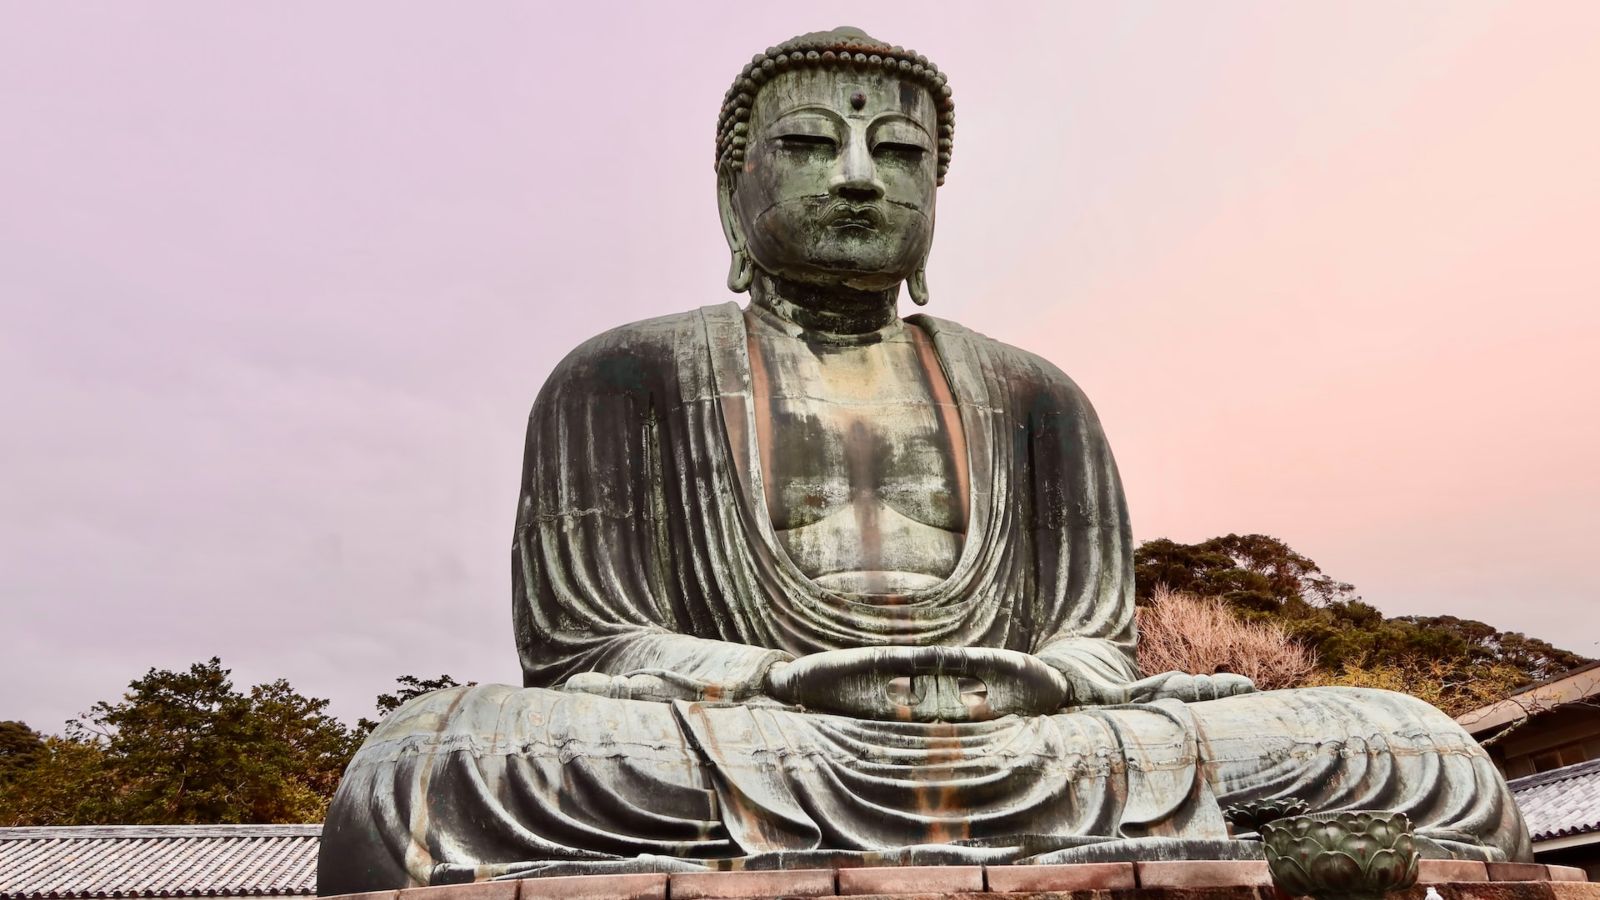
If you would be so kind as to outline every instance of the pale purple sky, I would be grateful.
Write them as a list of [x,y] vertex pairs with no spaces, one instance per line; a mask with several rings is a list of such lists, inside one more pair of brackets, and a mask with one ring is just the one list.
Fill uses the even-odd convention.
[[930,270],[933,311],[1058,362],[1095,400],[1121,463],[1138,537],[1195,540],[1230,531],[1277,534],[1389,613],[1456,613],[1600,656],[1600,374],[1600,115],[1600,4],[1442,2],[938,4],[806,2],[802,4],[8,3],[0,16],[0,380],[8,386],[0,435],[0,714],[50,731],[152,666],[179,667],[218,653],[243,685],[282,676],[353,720],[402,672],[514,683],[508,552],[525,414],[543,378],[567,348],[611,325],[727,299],[711,168],[715,113],[726,84],[752,53],[797,33],[849,23],[927,54],[951,74],[962,122]]

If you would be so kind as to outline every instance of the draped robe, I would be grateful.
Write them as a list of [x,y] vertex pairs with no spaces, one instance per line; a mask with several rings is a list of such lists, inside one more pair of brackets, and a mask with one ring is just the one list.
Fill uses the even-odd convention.
[[[1049,362],[925,315],[907,320],[931,335],[965,429],[971,516],[962,556],[942,584],[895,599],[834,593],[808,579],[783,552],[764,502],[744,320],[733,303],[618,328],[579,347],[553,372],[531,412],[513,550],[514,621],[525,686],[462,688],[422,696],[391,716],[358,751],[329,811],[320,860],[323,894],[486,878],[624,867],[763,866],[908,860],[1003,862],[1111,858],[1121,846],[1209,856],[1232,853],[1221,807],[1242,800],[1295,795],[1319,810],[1371,808],[1407,811],[1430,853],[1492,859],[1529,859],[1527,830],[1487,755],[1443,713],[1404,695],[1351,689],[1280,691],[1191,704],[1129,695],[1135,680],[1131,534],[1118,474],[1096,416],[1078,388]],[[1051,715],[959,724],[864,721],[784,706],[758,694],[772,664],[822,650],[895,644],[1004,648],[1034,655],[1062,672],[1073,686],[1073,708]],[[663,701],[562,690],[583,673],[654,677],[690,699]]]

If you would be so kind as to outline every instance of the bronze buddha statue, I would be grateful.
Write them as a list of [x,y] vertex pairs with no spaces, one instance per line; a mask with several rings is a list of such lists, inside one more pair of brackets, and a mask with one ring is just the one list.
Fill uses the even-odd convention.
[[1405,811],[1427,855],[1503,860],[1529,859],[1527,829],[1485,752],[1443,713],[1407,695],[1339,687],[1259,693],[1241,676],[1136,671],[1131,534],[1119,478],[1099,422],[1080,390],[1051,363],[941,319],[897,314],[901,284],[924,303],[936,194],[950,162],[955,109],[943,74],[923,57],[847,28],[801,36],[756,56],[725,97],[717,139],[718,203],[733,259],[728,286],[751,295],[748,307],[725,304],[619,327],[580,345],[551,374],[531,412],[513,548],[514,620],[525,685],[455,688],[418,698],[391,716],[359,750],[331,807],[322,842],[320,889],[326,894],[550,873],[878,863],[1064,861],[1174,855],[1237,857],[1257,852],[1230,840],[1221,810],[1231,802],[1296,797],[1316,811],[1359,808]]

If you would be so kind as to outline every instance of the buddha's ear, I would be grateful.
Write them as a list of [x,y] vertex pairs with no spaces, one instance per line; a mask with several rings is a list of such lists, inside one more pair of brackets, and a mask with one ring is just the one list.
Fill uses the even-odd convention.
[[920,306],[926,306],[929,301],[929,293],[926,280],[926,270],[927,260],[925,256],[917,268],[909,277],[906,282],[907,288],[913,302]]
[[[932,248],[930,239],[929,247],[913,272],[906,280],[906,287],[914,303],[919,306],[926,306],[929,301],[929,292],[927,284],[926,273],[928,258]],[[930,204],[930,225],[931,221],[932,208]]]
[[727,282],[728,289],[736,293],[742,293],[748,290],[753,280],[754,266],[746,247],[742,224],[738,218],[733,202],[734,177],[727,167],[721,167],[718,173],[718,207],[724,233],[732,257]]

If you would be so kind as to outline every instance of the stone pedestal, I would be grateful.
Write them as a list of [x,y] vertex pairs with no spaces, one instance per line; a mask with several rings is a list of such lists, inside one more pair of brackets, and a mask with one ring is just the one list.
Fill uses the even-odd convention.
[[[340,900],[674,900],[756,900],[845,896],[886,900],[1148,900],[1289,900],[1272,884],[1264,862],[1164,861],[1050,866],[994,866],[902,867],[570,876],[419,888],[343,896]],[[1427,888],[1434,887],[1445,900],[1600,900],[1600,883],[1588,883],[1582,870],[1557,866],[1424,860],[1416,887],[1390,895],[1393,900],[1423,900]]]

